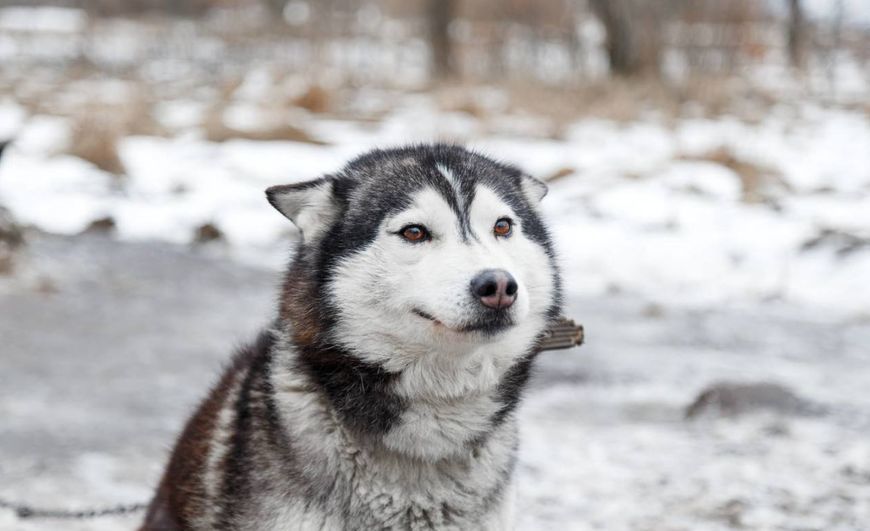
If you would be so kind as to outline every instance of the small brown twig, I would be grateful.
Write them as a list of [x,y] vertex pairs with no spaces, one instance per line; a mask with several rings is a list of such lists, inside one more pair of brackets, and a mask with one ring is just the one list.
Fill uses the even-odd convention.
[[557,323],[550,327],[540,341],[539,349],[542,351],[566,349],[581,345],[584,341],[584,330],[582,325],[578,325],[572,320],[564,317],[560,317]]

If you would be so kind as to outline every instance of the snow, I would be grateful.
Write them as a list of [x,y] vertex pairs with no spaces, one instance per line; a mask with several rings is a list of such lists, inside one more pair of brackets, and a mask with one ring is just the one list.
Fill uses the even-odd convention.
[[[809,526],[822,529],[858,530],[870,515],[870,483],[858,477],[870,462],[870,449],[866,437],[868,416],[793,417],[761,412],[738,418],[717,418],[686,422],[682,412],[705,382],[720,380],[786,382],[805,396],[836,409],[850,403],[864,411],[869,404],[863,391],[868,351],[848,327],[836,326],[829,335],[815,324],[794,322],[797,328],[782,327],[755,309],[740,309],[741,317],[733,322],[726,312],[713,311],[696,320],[667,313],[644,324],[624,315],[615,328],[614,307],[600,308],[589,297],[572,306],[573,315],[582,316],[589,332],[600,332],[579,354],[580,359],[544,357],[539,386],[534,387],[523,407],[520,496],[529,512],[521,512],[520,529],[732,529],[794,529]],[[682,321],[686,329],[673,335],[662,334],[661,327]]]
[[176,100],[157,103],[155,107],[155,117],[161,125],[170,129],[189,129],[199,125],[205,116],[206,106],[198,102],[190,100]]
[[[864,0],[840,0],[833,5],[829,0],[805,0],[805,8],[810,17],[829,23],[837,16],[839,10],[841,10],[841,15],[845,24],[865,27],[870,26],[870,9]],[[773,5],[782,8],[784,3],[776,1]]]
[[13,138],[20,129],[26,118],[27,114],[24,108],[9,99],[3,98],[0,102],[0,140],[7,140]]
[[12,205],[26,205],[26,208],[13,208],[17,219],[22,223],[37,226],[47,231],[62,234],[74,234],[83,230],[92,221],[106,216],[110,209],[111,198],[108,192],[111,177],[81,159],[69,156],[59,156],[46,159],[29,156],[13,148],[8,156],[4,153],[4,167],[0,174],[0,181],[3,185],[2,203]]
[[[200,140],[194,125],[202,107],[185,100],[163,106],[162,119],[187,132],[174,138],[128,137],[121,140],[119,154],[127,172],[122,187],[97,168],[61,153],[69,139],[69,125],[62,117],[22,116],[22,108],[7,100],[0,109],[0,123],[21,131],[0,170],[0,199],[21,221],[55,233],[74,234],[99,217],[114,217],[119,239],[156,239],[180,243],[190,242],[197,227],[211,222],[223,232],[234,255],[259,260],[295,231],[263,202],[263,189],[273,184],[303,181],[338,169],[348,159],[370,148],[452,138],[544,178],[566,168],[572,173],[553,182],[543,208],[555,231],[570,293],[579,296],[618,291],[632,293],[666,305],[704,306],[752,301],[783,300],[847,317],[870,315],[870,300],[864,287],[870,285],[870,248],[860,248],[843,257],[832,246],[809,252],[802,247],[823,230],[840,230],[866,238],[870,217],[870,119],[858,112],[803,104],[790,109],[778,108],[753,124],[733,117],[681,119],[669,125],[652,118],[628,124],[600,119],[577,121],[558,139],[523,136],[514,127],[507,134],[466,113],[443,112],[424,95],[401,97],[380,123],[363,125],[336,119],[318,121],[304,117],[300,124],[327,144],[235,140],[217,144]],[[742,198],[744,185],[736,170],[707,155],[723,151],[772,181],[758,184],[769,202],[747,203]],[[242,96],[227,115],[234,127],[249,129],[263,122],[264,111]],[[244,90],[260,95],[269,81],[260,73],[248,76]]]
[[0,8],[0,31],[39,32],[64,33],[77,33],[83,31],[87,23],[87,14],[80,9],[57,7],[22,7],[8,7]]
[[[516,478],[518,530],[752,529],[784,531],[804,528],[861,531],[870,517],[870,396],[865,392],[870,370],[870,323],[826,322],[817,315],[804,316],[787,305],[751,304],[738,309],[716,308],[699,311],[668,307],[653,315],[639,310],[645,301],[631,296],[568,297],[566,312],[586,325],[587,343],[579,350],[548,352],[538,357],[532,381],[518,412],[521,438]],[[279,274],[159,242],[118,243],[100,235],[68,239],[36,234],[29,241],[32,274],[49,277],[58,289],[51,296],[35,291],[26,280],[6,279],[0,299],[0,336],[7,338],[0,380],[2,477],[0,497],[47,507],[76,509],[148,501],[175,436],[226,360],[233,345],[254,335],[273,313]],[[724,381],[780,383],[827,411],[815,417],[757,410],[737,418],[715,417],[685,421],[683,410],[708,384]],[[81,522],[16,519],[10,511],[0,510],[0,528],[21,531],[132,529],[142,516],[100,518]]]
[[22,123],[19,131],[15,136],[16,149],[20,151],[38,156],[48,156],[60,154],[68,148],[71,140],[71,131],[68,119],[54,116],[34,115]]
[[[367,149],[441,140],[460,142],[551,182],[542,209],[554,236],[565,279],[566,313],[586,324],[588,343],[582,350],[541,355],[531,388],[519,412],[522,440],[517,472],[519,530],[815,529],[860,531],[870,522],[870,400],[867,389],[870,349],[870,118],[866,110],[868,79],[860,60],[841,50],[834,69],[814,64],[803,83],[791,76],[777,50],[742,77],[780,97],[780,103],[708,118],[689,104],[679,116],[646,115],[630,122],[595,118],[565,120],[512,109],[510,95],[497,87],[477,87],[443,99],[418,90],[427,79],[425,44],[401,22],[386,20],[378,37],[340,40],[316,49],[300,39],[283,42],[279,64],[257,56],[251,65],[232,64],[240,83],[224,101],[213,99],[226,88],[211,74],[237,47],[188,21],[161,33],[133,19],[100,24],[74,8],[0,8],[0,57],[10,64],[9,90],[0,100],[0,141],[14,139],[0,163],[0,203],[21,222],[49,234],[29,232],[26,274],[0,278],[2,338],[0,496],[52,507],[93,507],[148,500],[171,441],[234,343],[248,337],[272,315],[278,272],[299,232],[264,199],[265,187],[327,175]],[[718,380],[779,382],[831,410],[827,416],[799,417],[768,413],[685,422],[682,411],[705,386]],[[82,125],[65,116],[98,101],[121,107],[140,99],[154,105],[150,112],[168,136],[122,136],[117,144],[125,175],[115,176],[68,152]],[[324,143],[236,140],[207,142],[204,122],[217,110],[224,125],[244,133],[291,124]],[[288,106],[313,86],[306,60],[327,59],[316,84],[346,104],[322,115]],[[142,79],[63,79],[31,66],[45,63],[52,72],[74,57],[113,71],[137,71]],[[600,23],[588,18],[580,24],[586,75],[596,80],[607,74]],[[558,81],[567,58],[558,50],[542,46],[539,61],[527,56],[519,34],[505,60],[532,63],[538,76]],[[59,528],[55,521],[22,521],[0,509],[0,529],[40,531]],[[107,518],[69,525],[69,529],[110,530],[132,527],[139,518]],[[107,216],[115,221],[114,239],[68,238]],[[300,24],[310,16],[308,2],[292,1],[283,12],[287,24]],[[222,241],[193,247],[196,231],[208,223],[220,230]],[[863,0],[846,0],[845,21],[867,25]],[[355,23],[370,30],[384,14],[367,9]],[[669,56],[668,67],[675,78],[687,74],[679,56]],[[253,22],[226,10],[228,28]],[[808,2],[808,16],[821,19],[822,1]],[[379,88],[386,72],[402,72],[389,88]],[[356,71],[351,84],[335,66]],[[467,39],[467,29],[457,22],[454,36]],[[149,56],[155,38],[169,40]],[[811,94],[824,94],[830,103],[820,104]]]
[[[866,494],[866,488],[842,485],[843,470],[864,466],[870,456],[867,445],[855,437],[846,442],[834,439],[822,423],[807,421],[787,422],[787,441],[771,440],[770,432],[780,428],[776,419],[756,419],[722,422],[711,426],[665,430],[643,422],[620,427],[598,427],[573,430],[555,422],[547,426],[535,425],[524,431],[524,454],[531,456],[523,464],[531,477],[521,494],[542,509],[521,515],[521,529],[729,529],[736,525],[754,529],[790,529],[801,527],[854,530],[862,518],[870,516],[867,504],[852,505],[853,489]],[[543,404],[564,404],[568,396],[564,389],[552,392],[532,406],[542,416],[548,413],[537,409]],[[792,514],[776,509],[776,505],[803,507]],[[819,458],[818,446],[828,447],[833,457]],[[545,486],[533,480],[544,475],[554,484]],[[558,470],[545,464],[554,461],[562,463]],[[559,431],[557,441],[547,434]],[[584,483],[582,478],[593,478],[599,481]],[[730,517],[729,505],[738,516]],[[851,513],[854,519],[842,517]]]

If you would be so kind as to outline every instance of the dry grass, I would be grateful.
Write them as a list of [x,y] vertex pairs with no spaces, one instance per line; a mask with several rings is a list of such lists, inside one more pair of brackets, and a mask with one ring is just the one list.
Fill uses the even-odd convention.
[[570,167],[563,167],[558,169],[551,174],[542,178],[546,182],[553,182],[575,174],[577,169]]
[[258,130],[244,131],[226,126],[221,120],[216,121],[207,121],[204,128],[207,140],[214,142],[223,142],[234,139],[242,139],[260,141],[288,141],[308,143],[318,145],[325,145],[325,143],[313,137],[303,130],[291,125],[276,126]]
[[69,153],[90,162],[102,170],[117,175],[123,175],[125,170],[118,151],[118,143],[123,137],[133,135],[167,136],[167,132],[155,121],[151,112],[151,105],[143,98],[135,97],[123,104],[100,105],[96,104],[78,108],[71,117],[73,123],[71,143]]
[[463,86],[441,86],[435,92],[435,96],[439,106],[443,110],[449,112],[459,112],[464,113],[479,119],[484,119],[491,113],[482,106],[478,98],[474,98],[475,89]]
[[255,130],[241,130],[227,126],[223,119],[223,110],[222,106],[217,106],[210,111],[204,120],[203,127],[206,139],[213,142],[223,142],[234,139],[242,139],[260,141],[288,141],[308,143],[318,145],[325,145],[325,142],[315,138],[304,130],[287,123],[264,124],[263,128]]
[[331,109],[332,95],[324,88],[318,85],[311,85],[304,93],[292,100],[293,105],[307,110],[313,113],[323,113],[327,112]]
[[773,187],[785,188],[787,185],[775,171],[769,168],[740,159],[724,146],[697,156],[685,155],[677,157],[682,160],[691,160],[712,162],[728,168],[736,173],[740,177],[742,193],[742,201],[749,203],[761,203],[769,200],[768,191]]
[[[749,89],[745,82],[733,77],[706,77],[690,80],[678,85],[671,85],[655,78],[622,79],[618,78],[595,81],[571,87],[549,87],[535,83],[499,85],[508,93],[510,110],[549,118],[560,126],[585,118],[598,118],[626,122],[639,119],[652,113],[663,119],[673,119],[689,113],[712,117],[724,114],[737,114],[746,119],[757,119],[774,100],[768,95],[759,91]],[[484,113],[466,100],[466,107],[460,99],[460,104],[453,104],[452,108],[465,111],[479,118]],[[462,88],[466,93],[475,90],[474,86],[466,86]]]
[[86,119],[86,121],[75,122],[69,153],[93,164],[102,170],[117,175],[123,174],[125,170],[118,153],[118,141],[122,134],[116,124],[98,120]]
[[507,113],[535,117],[547,125],[543,134],[558,139],[569,125],[583,119],[600,119],[627,122],[654,117],[667,123],[672,123],[682,116],[700,116],[713,117],[725,114],[736,115],[745,120],[752,121],[764,116],[765,110],[776,101],[768,95],[748,88],[746,82],[735,77],[721,77],[710,76],[688,80],[679,84],[669,84],[657,78],[609,78],[571,86],[555,87],[533,82],[513,82],[495,85],[496,92],[502,92],[493,103],[487,99],[486,91],[493,91],[493,85],[484,86],[458,82],[437,84],[432,90],[440,108],[447,111],[463,112],[484,122],[500,113]]
[[[157,123],[152,114],[152,104],[144,95],[147,91],[144,87],[136,91],[124,101],[107,103],[91,99],[86,103],[82,103],[55,86],[54,91],[41,96],[37,93],[26,97],[17,97],[17,101],[27,107],[30,115],[44,114],[66,118],[70,120],[71,137],[67,152],[91,163],[104,171],[117,175],[123,175],[125,171],[118,152],[119,140],[126,136],[134,135],[166,136],[167,132]],[[65,82],[72,84],[79,79],[71,74]]]
[[[644,82],[630,83],[618,80],[608,82],[598,82],[572,88],[553,88],[536,85],[515,85],[508,87],[511,110],[550,118],[562,126],[581,118],[600,118],[624,121],[636,119],[646,107],[664,108],[661,103],[651,103],[662,99],[662,89],[658,86]],[[672,103],[667,101],[669,112],[674,112]]]

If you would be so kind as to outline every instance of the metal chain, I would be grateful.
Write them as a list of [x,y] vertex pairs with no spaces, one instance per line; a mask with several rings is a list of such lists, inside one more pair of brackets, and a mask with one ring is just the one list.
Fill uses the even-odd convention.
[[47,509],[34,507],[26,504],[14,503],[4,499],[0,498],[0,509],[9,509],[15,512],[20,519],[31,518],[76,519],[86,519],[112,515],[125,515],[137,512],[146,509],[148,505],[143,503],[129,504],[97,509],[80,510],[76,511],[72,510]]

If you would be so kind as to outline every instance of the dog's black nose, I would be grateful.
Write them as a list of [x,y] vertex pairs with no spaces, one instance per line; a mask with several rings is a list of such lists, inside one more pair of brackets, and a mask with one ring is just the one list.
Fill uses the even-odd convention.
[[516,281],[511,274],[504,270],[498,269],[490,269],[479,272],[472,280],[470,286],[471,292],[476,297],[487,307],[500,310],[509,308],[516,300],[518,285]]

